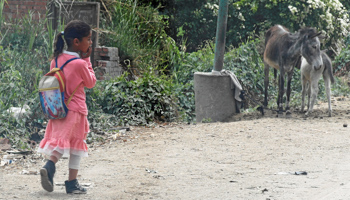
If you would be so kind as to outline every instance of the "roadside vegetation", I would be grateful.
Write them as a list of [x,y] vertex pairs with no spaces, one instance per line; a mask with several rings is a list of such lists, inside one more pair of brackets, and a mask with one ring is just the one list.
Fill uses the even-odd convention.
[[[97,138],[94,133],[112,131],[115,126],[142,125],[150,125],[160,122],[178,122],[195,123],[195,108],[193,82],[194,72],[210,72],[213,67],[215,43],[216,19],[218,12],[217,0],[195,1],[189,5],[186,0],[163,1],[159,0],[148,1],[136,0],[97,0],[102,3],[99,32],[101,45],[119,48],[120,63],[126,72],[120,77],[98,82],[95,88],[86,90],[92,134],[88,135],[92,140]],[[262,56],[264,45],[264,32],[273,24],[283,24],[293,32],[304,26],[314,26],[326,35],[322,49],[326,49],[333,60],[333,69],[336,76],[336,83],[332,87],[333,96],[348,96],[349,89],[347,77],[350,66],[349,5],[346,1],[314,0],[299,2],[252,0],[241,0],[239,1],[229,1],[229,10],[228,27],[224,69],[233,71],[248,94],[258,102],[262,102],[263,94],[264,67]],[[4,20],[2,12],[6,0],[0,0],[0,138],[7,137],[17,148],[24,149],[29,148],[27,140],[45,125],[46,121],[42,115],[38,96],[38,82],[41,76],[48,71],[52,52],[53,38],[57,33],[46,19],[34,20],[31,11],[21,19]],[[296,69],[292,84],[292,106],[299,106],[301,101],[300,72]],[[8,112],[11,107],[25,108],[30,107],[22,117],[15,117]],[[270,84],[269,92],[271,100],[277,97],[277,84]],[[254,102],[247,101],[242,111],[251,111],[257,106]],[[323,81],[320,81],[320,99],[325,98]],[[273,107],[275,101],[270,101]],[[272,70],[269,77],[273,77]]]

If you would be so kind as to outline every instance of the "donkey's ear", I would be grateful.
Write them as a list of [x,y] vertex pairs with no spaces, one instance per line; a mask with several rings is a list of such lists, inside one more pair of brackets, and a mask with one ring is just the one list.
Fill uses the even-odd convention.
[[322,33],[323,32],[319,32],[310,36],[310,39],[312,39],[316,37],[321,35]]
[[324,35],[322,34],[317,37],[322,40],[327,38],[327,35]]

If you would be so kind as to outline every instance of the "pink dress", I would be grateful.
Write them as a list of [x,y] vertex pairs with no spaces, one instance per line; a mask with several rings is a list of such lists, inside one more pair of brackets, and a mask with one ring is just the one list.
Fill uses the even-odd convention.
[[[85,58],[83,59],[76,59],[67,64],[63,69],[66,80],[65,100],[67,100],[79,84],[79,86],[68,106],[69,111],[66,117],[62,119],[49,120],[46,129],[45,135],[39,146],[38,151],[40,153],[44,153],[50,156],[54,150],[62,154],[65,158],[71,154],[73,154],[84,157],[88,157],[88,148],[86,142],[86,138],[89,131],[89,124],[87,118],[88,113],[87,106],[85,101],[86,97],[84,90],[84,87],[93,88],[96,82],[96,78],[89,58]],[[79,57],[78,53],[65,51],[58,56],[57,63],[58,67],[61,67],[64,62],[74,57]],[[55,68],[55,60],[52,60],[50,69]]]

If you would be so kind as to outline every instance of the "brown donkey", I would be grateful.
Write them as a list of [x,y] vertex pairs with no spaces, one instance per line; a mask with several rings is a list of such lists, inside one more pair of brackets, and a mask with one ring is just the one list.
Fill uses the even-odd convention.
[[294,68],[300,61],[302,56],[313,66],[319,68],[323,63],[320,51],[320,42],[318,37],[321,33],[317,32],[315,28],[306,27],[301,29],[295,33],[290,33],[288,29],[280,25],[275,25],[268,30],[265,36],[265,45],[264,58],[265,70],[264,68],[265,76],[264,82],[265,86],[265,91],[264,106],[267,107],[268,103],[269,68],[270,66],[280,71],[279,78],[279,88],[277,102],[278,110],[278,114],[283,114],[283,100],[285,80],[285,72],[288,76],[287,85],[287,91],[286,108],[287,114],[290,114],[289,107],[291,89],[290,86]]

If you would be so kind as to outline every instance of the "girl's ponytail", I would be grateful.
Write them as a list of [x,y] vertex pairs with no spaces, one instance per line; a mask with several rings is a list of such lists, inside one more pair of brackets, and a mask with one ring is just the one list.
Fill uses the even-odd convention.
[[53,53],[54,55],[52,56],[56,57],[63,52],[64,44],[63,34],[61,31],[56,37],[54,47],[54,53]]

